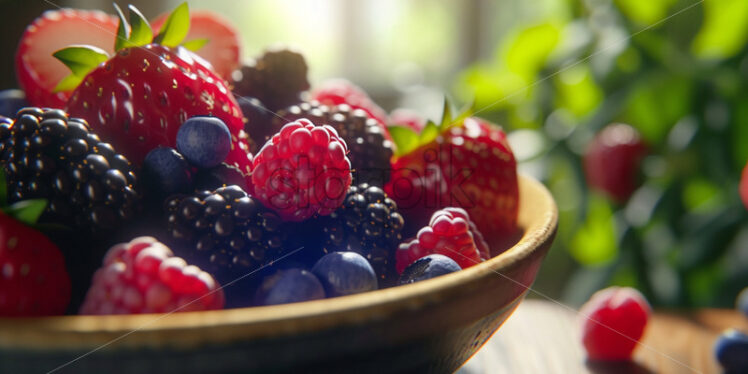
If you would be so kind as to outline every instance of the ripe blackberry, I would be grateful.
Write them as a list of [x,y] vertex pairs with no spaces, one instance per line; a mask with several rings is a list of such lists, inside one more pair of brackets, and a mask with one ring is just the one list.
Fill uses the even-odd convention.
[[292,105],[301,101],[300,94],[311,87],[307,79],[308,68],[304,57],[300,53],[287,49],[267,50],[263,56],[249,64],[243,66],[233,78],[234,93],[239,96],[248,96],[256,98],[263,102],[272,111]]
[[[238,186],[233,185],[210,191],[202,191],[189,195],[177,195],[167,198],[165,205],[168,229],[169,243],[176,254],[211,274],[222,284],[226,285],[240,277],[253,272],[298,247],[298,235],[274,212],[266,208],[255,198],[249,195]],[[232,290],[230,286],[227,290],[227,298],[233,298]],[[251,299],[250,293],[243,296]]]
[[393,155],[393,144],[384,133],[380,124],[360,109],[352,109],[348,104],[343,104],[331,106],[323,105],[316,101],[297,104],[280,111],[273,121],[273,127],[278,129],[287,122],[305,117],[317,125],[327,124],[333,127],[344,140],[348,146],[349,152],[348,156],[352,164],[354,183],[365,183],[382,186],[390,180],[391,171],[390,160]]
[[325,254],[337,251],[351,251],[356,252],[367,258],[375,271],[381,287],[393,285],[397,278],[395,271],[395,252],[402,239],[401,231],[404,224],[403,218],[398,211],[396,203],[386,195],[380,187],[360,184],[349,188],[342,206],[335,211],[329,216],[317,219],[324,234],[324,239],[320,248]]
[[125,157],[116,153],[111,145],[103,142],[90,129],[85,120],[69,117],[65,111],[54,109],[24,108],[18,112],[16,119],[10,124],[0,122],[0,160],[8,181],[8,200],[13,202],[31,198],[45,198],[50,201],[39,222],[62,224],[90,232],[110,231],[134,216],[138,207],[140,197],[137,191],[137,179],[133,167]]

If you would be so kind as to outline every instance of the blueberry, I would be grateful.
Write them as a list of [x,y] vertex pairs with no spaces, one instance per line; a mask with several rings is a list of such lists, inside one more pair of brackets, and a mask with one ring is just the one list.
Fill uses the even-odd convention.
[[748,373],[748,335],[733,329],[723,332],[717,340],[714,347],[714,352],[717,359],[727,373]]
[[438,254],[432,254],[420,258],[408,266],[403,272],[400,277],[399,284],[408,284],[432,278],[461,270],[461,267],[453,260],[446,256]]
[[736,307],[741,313],[747,317],[748,317],[748,287],[745,287],[739,294],[736,300]]
[[373,268],[365,258],[359,254],[354,252],[334,252],[326,255],[319,259],[313,267],[312,271],[321,281],[328,297],[332,297],[341,296],[365,292],[377,289],[378,282]]
[[168,195],[179,192],[184,192],[189,191],[192,185],[192,172],[189,164],[182,155],[173,148],[165,147],[159,147],[150,151],[144,160],[143,169],[147,183],[157,191],[164,195]]
[[298,302],[321,299],[325,298],[325,292],[323,287],[318,278],[309,271],[297,268],[292,268],[279,271],[271,276],[266,277],[257,292],[256,300],[258,305],[274,305]]
[[210,168],[219,165],[227,156],[231,147],[231,135],[228,128],[223,121],[216,117],[202,116],[189,118],[180,127],[177,134],[177,150],[191,163],[196,166],[203,168]]
[[17,89],[8,89],[0,91],[0,116],[15,118],[17,111],[24,107],[30,106],[26,100],[24,91]]

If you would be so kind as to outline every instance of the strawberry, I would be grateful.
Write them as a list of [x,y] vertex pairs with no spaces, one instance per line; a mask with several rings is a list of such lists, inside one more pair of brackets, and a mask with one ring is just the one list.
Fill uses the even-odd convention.
[[636,177],[642,160],[647,152],[647,147],[643,142],[637,130],[626,124],[615,123],[607,126],[597,134],[588,147],[583,157],[584,168],[587,182],[592,188],[602,192],[618,203],[624,203],[638,186]]
[[385,188],[386,192],[396,201],[409,225],[409,232],[424,226],[433,212],[438,209],[451,206],[458,206],[466,209],[479,231],[487,235],[487,241],[495,246],[515,232],[518,209],[518,183],[515,159],[504,133],[500,128],[466,113],[452,120],[449,105],[445,103],[445,111],[440,125],[429,122],[420,135],[408,128],[397,126],[389,127],[397,147],[397,152],[393,163],[392,178]]
[[67,105],[70,116],[86,119],[96,133],[136,164],[140,164],[149,151],[159,146],[175,147],[178,128],[190,117],[206,115],[220,118],[228,127],[232,138],[231,149],[226,161],[246,174],[250,171],[251,156],[248,151],[247,135],[244,130],[242,113],[224,81],[212,71],[209,64],[180,44],[189,29],[189,16],[187,4],[183,3],[171,15],[155,38],[148,23],[134,7],[130,7],[131,27],[120,12],[120,23],[114,56],[110,57],[101,50],[84,46],[74,46],[56,52],[55,56],[71,68],[73,73],[62,81],[58,87],[76,87]]
[[[240,38],[237,31],[230,22],[222,16],[210,11],[202,10],[192,11],[190,18],[190,28],[185,40],[205,41],[208,43],[196,53],[212,64],[216,73],[223,78],[227,79],[231,78],[231,74],[240,67],[241,48]],[[162,14],[152,22],[154,28],[158,29],[163,25],[169,14]]]
[[[63,256],[57,246],[41,233],[26,225],[35,222],[46,206],[46,200],[25,200],[6,208],[4,212],[0,212],[0,316],[39,316],[63,314],[70,300],[71,294],[71,282],[66,270]],[[20,221],[9,214],[25,221]]]
[[46,11],[29,25],[21,37],[15,56],[15,67],[17,79],[31,106],[59,108],[64,108],[72,90],[53,92],[55,86],[67,73],[67,67],[51,56],[53,52],[71,44],[89,44],[103,49],[111,53],[111,47],[117,27],[116,17],[97,11],[64,9]]

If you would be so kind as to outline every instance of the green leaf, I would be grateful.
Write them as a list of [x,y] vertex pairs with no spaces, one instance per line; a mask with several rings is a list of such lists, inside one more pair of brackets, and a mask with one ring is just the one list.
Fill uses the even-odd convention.
[[25,200],[17,202],[6,208],[5,213],[18,220],[29,225],[34,225],[46,208],[47,204],[47,199],[32,199],[30,200]]
[[180,5],[171,13],[166,21],[162,26],[158,34],[154,40],[155,43],[170,47],[176,47],[183,41],[189,31],[190,23],[189,9],[186,1]]
[[150,43],[153,39],[153,32],[148,22],[138,9],[131,5],[129,5],[129,9],[131,32],[128,41],[129,46],[142,46]]
[[115,40],[114,50],[118,51],[126,47],[128,43],[130,32],[130,26],[127,21],[122,11],[116,3],[112,3],[115,9],[119,18],[119,21],[117,33]]
[[451,125],[453,120],[452,116],[452,112],[451,105],[447,97],[444,97],[442,117],[437,129],[442,130],[442,131]]
[[589,208],[587,215],[586,221],[575,234],[572,239],[569,248],[572,256],[583,265],[592,266],[597,266],[609,263],[617,257],[618,253],[618,246],[616,242],[616,233],[613,216],[613,210],[609,203],[602,197],[597,195],[593,195],[589,202]]
[[396,146],[396,156],[407,154],[419,147],[419,134],[407,127],[403,126],[390,126],[388,129],[393,140]]
[[641,25],[649,25],[659,21],[666,17],[669,8],[676,3],[676,0],[616,0],[615,3],[628,18]]
[[537,73],[543,68],[551,54],[559,43],[561,39],[561,31],[559,26],[551,22],[546,22],[521,29],[510,42],[504,56],[507,68],[512,72],[517,74],[524,78],[526,84],[534,80]]
[[86,75],[100,64],[108,60],[109,56],[104,50],[93,46],[75,45],[54,52],[52,55],[68,67],[74,75],[81,77]]
[[748,3],[744,0],[715,0],[704,2],[704,23],[693,41],[692,52],[699,57],[709,59],[720,59],[735,55],[743,48],[748,38]]
[[442,132],[439,126],[437,126],[433,121],[429,121],[426,125],[422,130],[419,136],[419,145],[421,145],[429,143],[436,139],[438,135]]
[[209,43],[209,39],[205,38],[197,38],[199,39],[195,39],[182,43],[182,46],[187,49],[194,52],[198,51],[208,43]]
[[70,74],[64,78],[54,87],[53,92],[62,92],[71,91],[78,87],[84,78],[74,74]]

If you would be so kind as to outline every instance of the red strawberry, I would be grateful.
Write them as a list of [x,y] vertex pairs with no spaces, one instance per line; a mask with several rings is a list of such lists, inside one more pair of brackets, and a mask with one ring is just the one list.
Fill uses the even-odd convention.
[[[347,80],[343,79],[332,79],[324,82],[313,90],[311,95],[313,100],[319,101],[323,105],[335,106],[341,104],[347,104],[355,109],[361,109],[367,112],[369,116],[375,119],[382,125],[388,123],[386,112],[373,101],[364,90]],[[384,127],[385,134],[389,134]]]
[[580,315],[585,318],[582,322],[582,341],[590,360],[608,360],[617,361],[630,359],[632,353],[644,332],[651,309],[644,296],[635,289],[626,287],[611,287],[595,293],[587,303],[580,309]]
[[[195,10],[190,15],[190,27],[185,40],[189,41],[203,39],[208,43],[195,53],[210,62],[215,72],[224,79],[229,79],[233,71],[240,67],[241,49],[240,38],[238,32],[228,20],[222,16],[210,11],[202,10]],[[158,17],[152,23],[154,29],[159,29],[167,19],[168,14],[163,14]]]
[[255,194],[264,205],[276,211],[284,220],[295,221],[302,221],[316,215],[329,215],[342,204],[352,180],[350,160],[346,156],[348,150],[346,144],[338,135],[335,129],[328,125],[316,126],[307,119],[300,119],[285,125],[267,142],[254,159],[252,178]]
[[607,126],[595,136],[584,154],[583,160],[585,173],[588,184],[593,188],[603,192],[617,202],[622,203],[626,201],[637,187],[637,174],[641,161],[646,154],[647,148],[636,129],[626,124],[612,124]]
[[744,205],[748,210],[748,162],[743,170],[741,175],[741,179],[739,185],[739,194]]
[[92,284],[81,307],[81,314],[93,314],[97,315],[112,314],[162,313],[222,309],[224,305],[224,296],[223,291],[211,275],[194,266],[188,265],[181,257],[175,257],[170,249],[152,237],[139,237],[129,242],[116,245],[109,250],[105,256],[103,265],[94,275]]
[[518,184],[515,159],[503,131],[498,127],[475,117],[452,121],[449,113],[446,109],[441,125],[428,124],[420,136],[405,127],[390,127],[399,152],[393,163],[393,175],[385,190],[398,204],[411,229],[423,226],[432,212],[442,207],[459,206],[468,211],[480,232],[492,234],[487,239],[491,245],[497,245],[515,232],[518,209]]
[[63,108],[72,90],[67,90],[55,93],[54,88],[69,72],[65,65],[52,56],[53,52],[72,44],[87,44],[101,48],[111,53],[117,26],[116,17],[97,11],[63,9],[46,11],[29,25],[22,36],[15,55],[15,67],[17,79],[31,106],[59,108]]
[[59,249],[46,237],[36,230],[3,213],[0,213],[0,316],[34,316],[57,315],[63,314],[70,300],[71,294],[71,281],[66,271],[63,257]]
[[[179,126],[188,118],[200,115],[216,116],[226,124],[232,135],[231,150],[226,161],[246,174],[250,172],[251,156],[248,151],[247,135],[244,131],[242,112],[221,78],[216,75],[200,57],[178,45],[181,40],[176,24],[187,22],[186,2],[174,11],[172,20],[166,24],[175,27],[164,30],[154,39],[162,44],[150,43],[152,34],[145,20],[137,17],[129,39],[121,33],[115,55],[107,60],[107,56],[97,51],[80,47],[72,47],[58,52],[54,55],[75,68],[87,63],[90,69],[72,95],[67,105],[70,116],[85,118],[96,133],[135,163],[139,165],[149,151],[159,146],[174,147]],[[139,13],[131,7],[131,16]]]
[[435,212],[431,218],[429,225],[419,230],[416,238],[400,245],[396,253],[396,270],[401,274],[409,264],[429,254],[441,254],[451,258],[464,269],[489,258],[488,246],[465,211],[460,208],[449,207]]

